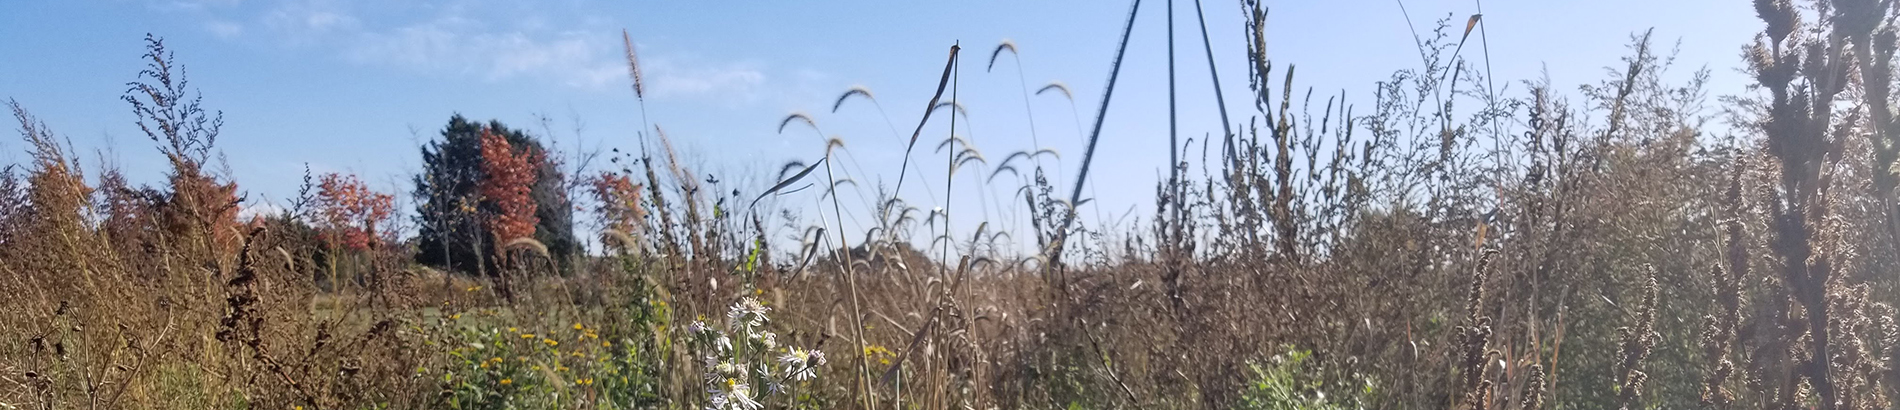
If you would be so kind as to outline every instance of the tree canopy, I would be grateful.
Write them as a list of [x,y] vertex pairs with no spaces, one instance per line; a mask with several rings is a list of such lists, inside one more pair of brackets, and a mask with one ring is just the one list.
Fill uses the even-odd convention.
[[[414,178],[418,228],[418,263],[476,274],[492,274],[498,265],[497,247],[517,237],[531,237],[545,246],[561,272],[571,270],[569,259],[580,251],[573,233],[572,206],[565,190],[565,178],[553,156],[532,136],[493,120],[486,123],[474,122],[458,114],[452,117],[438,138],[422,148],[423,170]],[[518,195],[523,191],[518,185],[527,185],[526,194],[531,203],[521,203],[520,199],[503,193]],[[505,169],[516,169],[525,165],[532,173],[494,172]],[[484,135],[491,137],[491,145],[484,151],[483,140]],[[510,237],[498,239],[496,232],[509,233]],[[524,229],[528,220],[532,221],[532,232]],[[494,156],[503,151],[511,155]]]

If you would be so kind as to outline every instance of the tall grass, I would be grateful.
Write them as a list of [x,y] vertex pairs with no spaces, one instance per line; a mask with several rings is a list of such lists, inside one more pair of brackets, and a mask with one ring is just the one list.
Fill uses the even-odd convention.
[[[1445,18],[1417,38],[1421,62],[1377,83],[1371,100],[1301,90],[1290,67],[1269,59],[1264,4],[1242,1],[1252,111],[1229,123],[1223,97],[1180,105],[1221,107],[1224,152],[1212,162],[1178,157],[1155,187],[1154,215],[1127,226],[1076,218],[1112,93],[1106,86],[1093,125],[1076,127],[1088,147],[1070,175],[1040,160],[1056,153],[1034,141],[993,163],[970,143],[964,106],[983,102],[958,96],[960,46],[952,46],[942,72],[913,73],[918,86],[938,85],[907,139],[878,105],[879,119],[839,112],[851,100],[879,101],[857,86],[828,102],[837,121],[882,120],[907,148],[893,191],[862,192],[876,178],[845,155],[847,137],[825,134],[810,113],[785,116],[779,125],[812,129],[811,155],[786,163],[769,183],[731,195],[677,153],[657,122],[641,126],[640,148],[587,178],[607,252],[580,257],[570,275],[538,240],[497,243],[502,272],[459,272],[417,264],[413,239],[369,234],[364,246],[337,246],[333,230],[376,226],[372,221],[330,221],[303,205],[283,214],[239,221],[235,181],[205,170],[218,155],[220,116],[201,102],[164,44],[154,37],[125,99],[172,171],[158,186],[132,186],[107,161],[89,166],[23,103],[8,101],[31,160],[0,173],[0,408],[1382,408],[1538,409],[1543,408],[1888,408],[1900,377],[1900,330],[1894,310],[1900,229],[1892,87],[1898,11],[1884,1],[1756,1],[1765,32],[1747,49],[1750,90],[1709,90],[1707,71],[1682,72],[1640,32],[1603,80],[1568,92],[1542,79],[1509,96],[1459,48],[1483,20]],[[945,169],[927,201],[901,197],[911,167]],[[631,37],[623,37],[634,94],[644,119],[645,87]],[[933,136],[944,156],[910,155],[935,118],[951,132]],[[965,209],[930,210],[960,195],[976,195],[987,216]],[[1072,92],[1059,82],[1030,92],[1017,59],[1023,98]],[[315,208],[336,205],[318,188],[299,203]],[[998,215],[1028,215],[1028,232],[1017,232]],[[1032,49],[1007,41],[991,51],[1022,57]],[[1215,50],[1201,28],[1212,80]],[[1737,125],[1720,139],[1714,118]],[[1119,49],[1107,87],[1119,79]]]

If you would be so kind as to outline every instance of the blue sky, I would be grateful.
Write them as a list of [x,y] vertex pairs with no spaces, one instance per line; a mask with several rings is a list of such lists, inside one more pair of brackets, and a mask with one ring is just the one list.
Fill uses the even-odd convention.
[[[453,112],[527,129],[565,150],[634,149],[642,118],[626,77],[620,34],[625,29],[638,47],[648,83],[647,121],[664,127],[696,171],[753,186],[764,185],[786,160],[818,158],[824,146],[815,133],[794,127],[777,134],[779,119],[794,111],[810,112],[825,134],[845,139],[850,155],[838,164],[861,178],[866,193],[844,195],[848,208],[863,208],[874,174],[893,181],[904,145],[891,129],[908,134],[929,98],[949,45],[960,40],[966,49],[958,92],[970,115],[957,128],[993,161],[1039,142],[1062,153],[1067,176],[1083,152],[1079,129],[1087,126],[1100,97],[1128,3],[1119,1],[823,2],[732,2],[445,0],[387,2],[363,0],[0,1],[0,98],[14,98],[97,162],[97,150],[145,183],[161,180],[165,166],[119,97],[140,68],[144,33],[163,36],[211,108],[223,111],[227,123],[219,143],[233,175],[254,202],[281,202],[295,192],[306,163],[317,172],[355,172],[385,191],[408,191],[407,176],[419,167],[418,145],[438,131]],[[1547,75],[1564,90],[1602,79],[1605,67],[1618,64],[1631,34],[1653,27],[1661,44],[1680,40],[1677,79],[1704,65],[1712,69],[1714,95],[1743,93],[1738,51],[1760,28],[1746,2],[1609,0],[1605,1],[1495,1],[1483,5],[1495,78],[1521,96],[1517,81]],[[1297,83],[1369,108],[1372,83],[1420,62],[1398,2],[1387,0],[1270,2],[1269,52],[1276,65],[1298,65]],[[1166,1],[1146,0],[1142,6],[1092,174],[1097,215],[1151,215],[1153,184],[1166,163]],[[1221,134],[1191,1],[1177,0],[1176,8],[1182,138]],[[1240,8],[1230,1],[1204,4],[1231,115],[1240,122],[1249,114]],[[1012,188],[956,191],[959,230],[979,220],[1021,222],[1004,197]],[[902,196],[922,208],[940,206],[943,156],[929,152],[949,124],[934,120],[915,161],[934,193],[911,181]],[[1459,24],[1480,6],[1472,1],[1406,1],[1405,6],[1420,31],[1449,16]],[[833,99],[855,84],[870,88],[891,122],[860,100],[831,113]],[[990,49],[1007,37],[1019,46],[1021,74],[1007,55],[986,73]],[[28,158],[16,139],[0,139],[0,163],[20,163]],[[1075,104],[1046,94],[1025,96],[1053,80],[1072,88]],[[785,200],[811,204],[815,190]]]

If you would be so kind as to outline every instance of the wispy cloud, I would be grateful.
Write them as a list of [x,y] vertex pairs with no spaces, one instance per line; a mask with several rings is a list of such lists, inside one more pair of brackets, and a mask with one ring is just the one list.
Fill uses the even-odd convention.
[[320,44],[337,36],[344,35],[364,30],[359,20],[352,16],[346,4],[330,1],[304,0],[302,1],[283,1],[266,10],[257,19],[260,26],[270,29],[273,33],[282,36],[281,40],[291,44],[302,45]]
[[205,23],[205,29],[214,35],[222,39],[233,39],[241,36],[244,32],[244,27],[240,24],[234,22],[218,20],[213,20]]
[[[274,42],[293,48],[326,50],[351,63],[394,68],[432,75],[463,75],[488,81],[534,80],[550,82],[583,89],[604,89],[624,79],[614,29],[584,12],[535,2],[523,3],[483,0],[459,0],[387,3],[367,0],[288,0],[266,1],[222,0],[150,0],[153,9],[203,17],[202,28],[220,39]],[[547,21],[582,22],[562,27]]]
[[[576,3],[521,2],[513,0],[447,0],[387,3],[371,0],[152,0],[155,8],[197,15],[206,31],[228,41],[264,41],[304,50],[321,50],[349,63],[408,71],[428,75],[460,76],[485,81],[542,81],[585,90],[620,90],[627,80],[618,26]],[[762,64],[743,61],[711,61],[690,55],[661,53],[643,53],[643,65],[652,97],[721,102],[728,105],[757,103],[765,98],[774,81]]]
[[286,213],[289,209],[266,200],[261,202],[254,202],[241,206],[238,215],[238,220],[248,220],[258,217],[270,217],[280,215]]
[[754,64],[736,63],[705,65],[670,57],[649,58],[642,68],[647,71],[653,95],[658,98],[704,99],[743,103],[757,102],[762,96],[762,89],[767,83],[767,75]]
[[347,59],[359,63],[391,66],[425,72],[460,73],[494,81],[522,78],[540,78],[579,88],[603,88],[622,80],[624,70],[611,54],[614,49],[604,31],[552,31],[524,29],[494,29],[484,22],[460,16],[447,16],[437,19],[384,30],[363,30],[352,34],[355,39],[342,50]]
[[152,7],[165,10],[203,10],[218,7],[228,7],[236,5],[242,0],[151,0],[146,3]]

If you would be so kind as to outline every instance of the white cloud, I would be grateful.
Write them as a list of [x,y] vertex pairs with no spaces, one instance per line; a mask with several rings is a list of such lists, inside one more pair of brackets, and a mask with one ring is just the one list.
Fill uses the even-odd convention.
[[309,44],[319,44],[336,36],[362,30],[360,23],[347,9],[346,5],[335,2],[318,0],[280,2],[261,16],[259,24],[270,29],[283,36],[287,42],[300,45]]
[[320,31],[325,30],[340,26],[348,25],[354,22],[354,19],[344,15],[332,12],[314,12],[302,16],[302,24],[312,29]]
[[658,98],[674,97],[678,98],[711,99],[739,102],[753,102],[759,99],[767,78],[763,72],[749,64],[737,63],[718,65],[694,65],[682,64],[679,60],[668,58],[651,58],[642,68],[654,96]]
[[554,32],[533,32],[525,30],[485,30],[486,25],[462,17],[449,17],[383,31],[364,31],[355,34],[356,40],[343,51],[347,58],[358,63],[387,65],[427,72],[448,72],[474,75],[492,81],[536,76],[579,88],[603,88],[624,77],[624,68],[609,56],[614,47],[604,39],[605,35],[594,36],[578,31]]
[[150,6],[163,10],[186,10],[195,11],[204,10],[216,7],[227,7],[239,4],[241,0],[151,0],[146,3]]
[[247,220],[260,216],[267,217],[279,215],[288,211],[287,209],[274,203],[267,201],[263,201],[251,204],[242,205],[238,213],[238,218],[240,221]]
[[[624,90],[628,80],[619,29],[607,19],[576,7],[563,7],[534,2],[520,3],[507,0],[448,0],[411,3],[386,3],[369,0],[282,0],[262,2],[235,0],[151,0],[156,4],[204,17],[204,30],[231,42],[246,39],[280,43],[289,47],[327,51],[350,63],[399,69],[427,75],[461,76],[488,81],[538,80],[587,90]],[[655,55],[641,59],[651,97],[715,100],[744,105],[761,100],[769,78],[756,64],[711,61]]]
[[237,23],[219,20],[214,20],[206,23],[205,28],[214,35],[222,39],[232,39],[242,35],[244,32],[244,27]]
[[487,19],[469,10],[494,10],[454,3],[444,7],[422,7],[435,13],[416,20],[410,12],[396,13],[398,17],[378,20],[358,17],[350,11],[353,5],[323,0],[302,0],[282,3],[262,17],[263,24],[278,31],[292,45],[315,44],[334,49],[347,60],[361,64],[387,66],[434,74],[441,73],[469,75],[491,81],[532,78],[545,80],[579,88],[604,88],[625,75],[617,56],[617,41],[606,28],[555,30],[540,22],[540,16],[505,15]]

